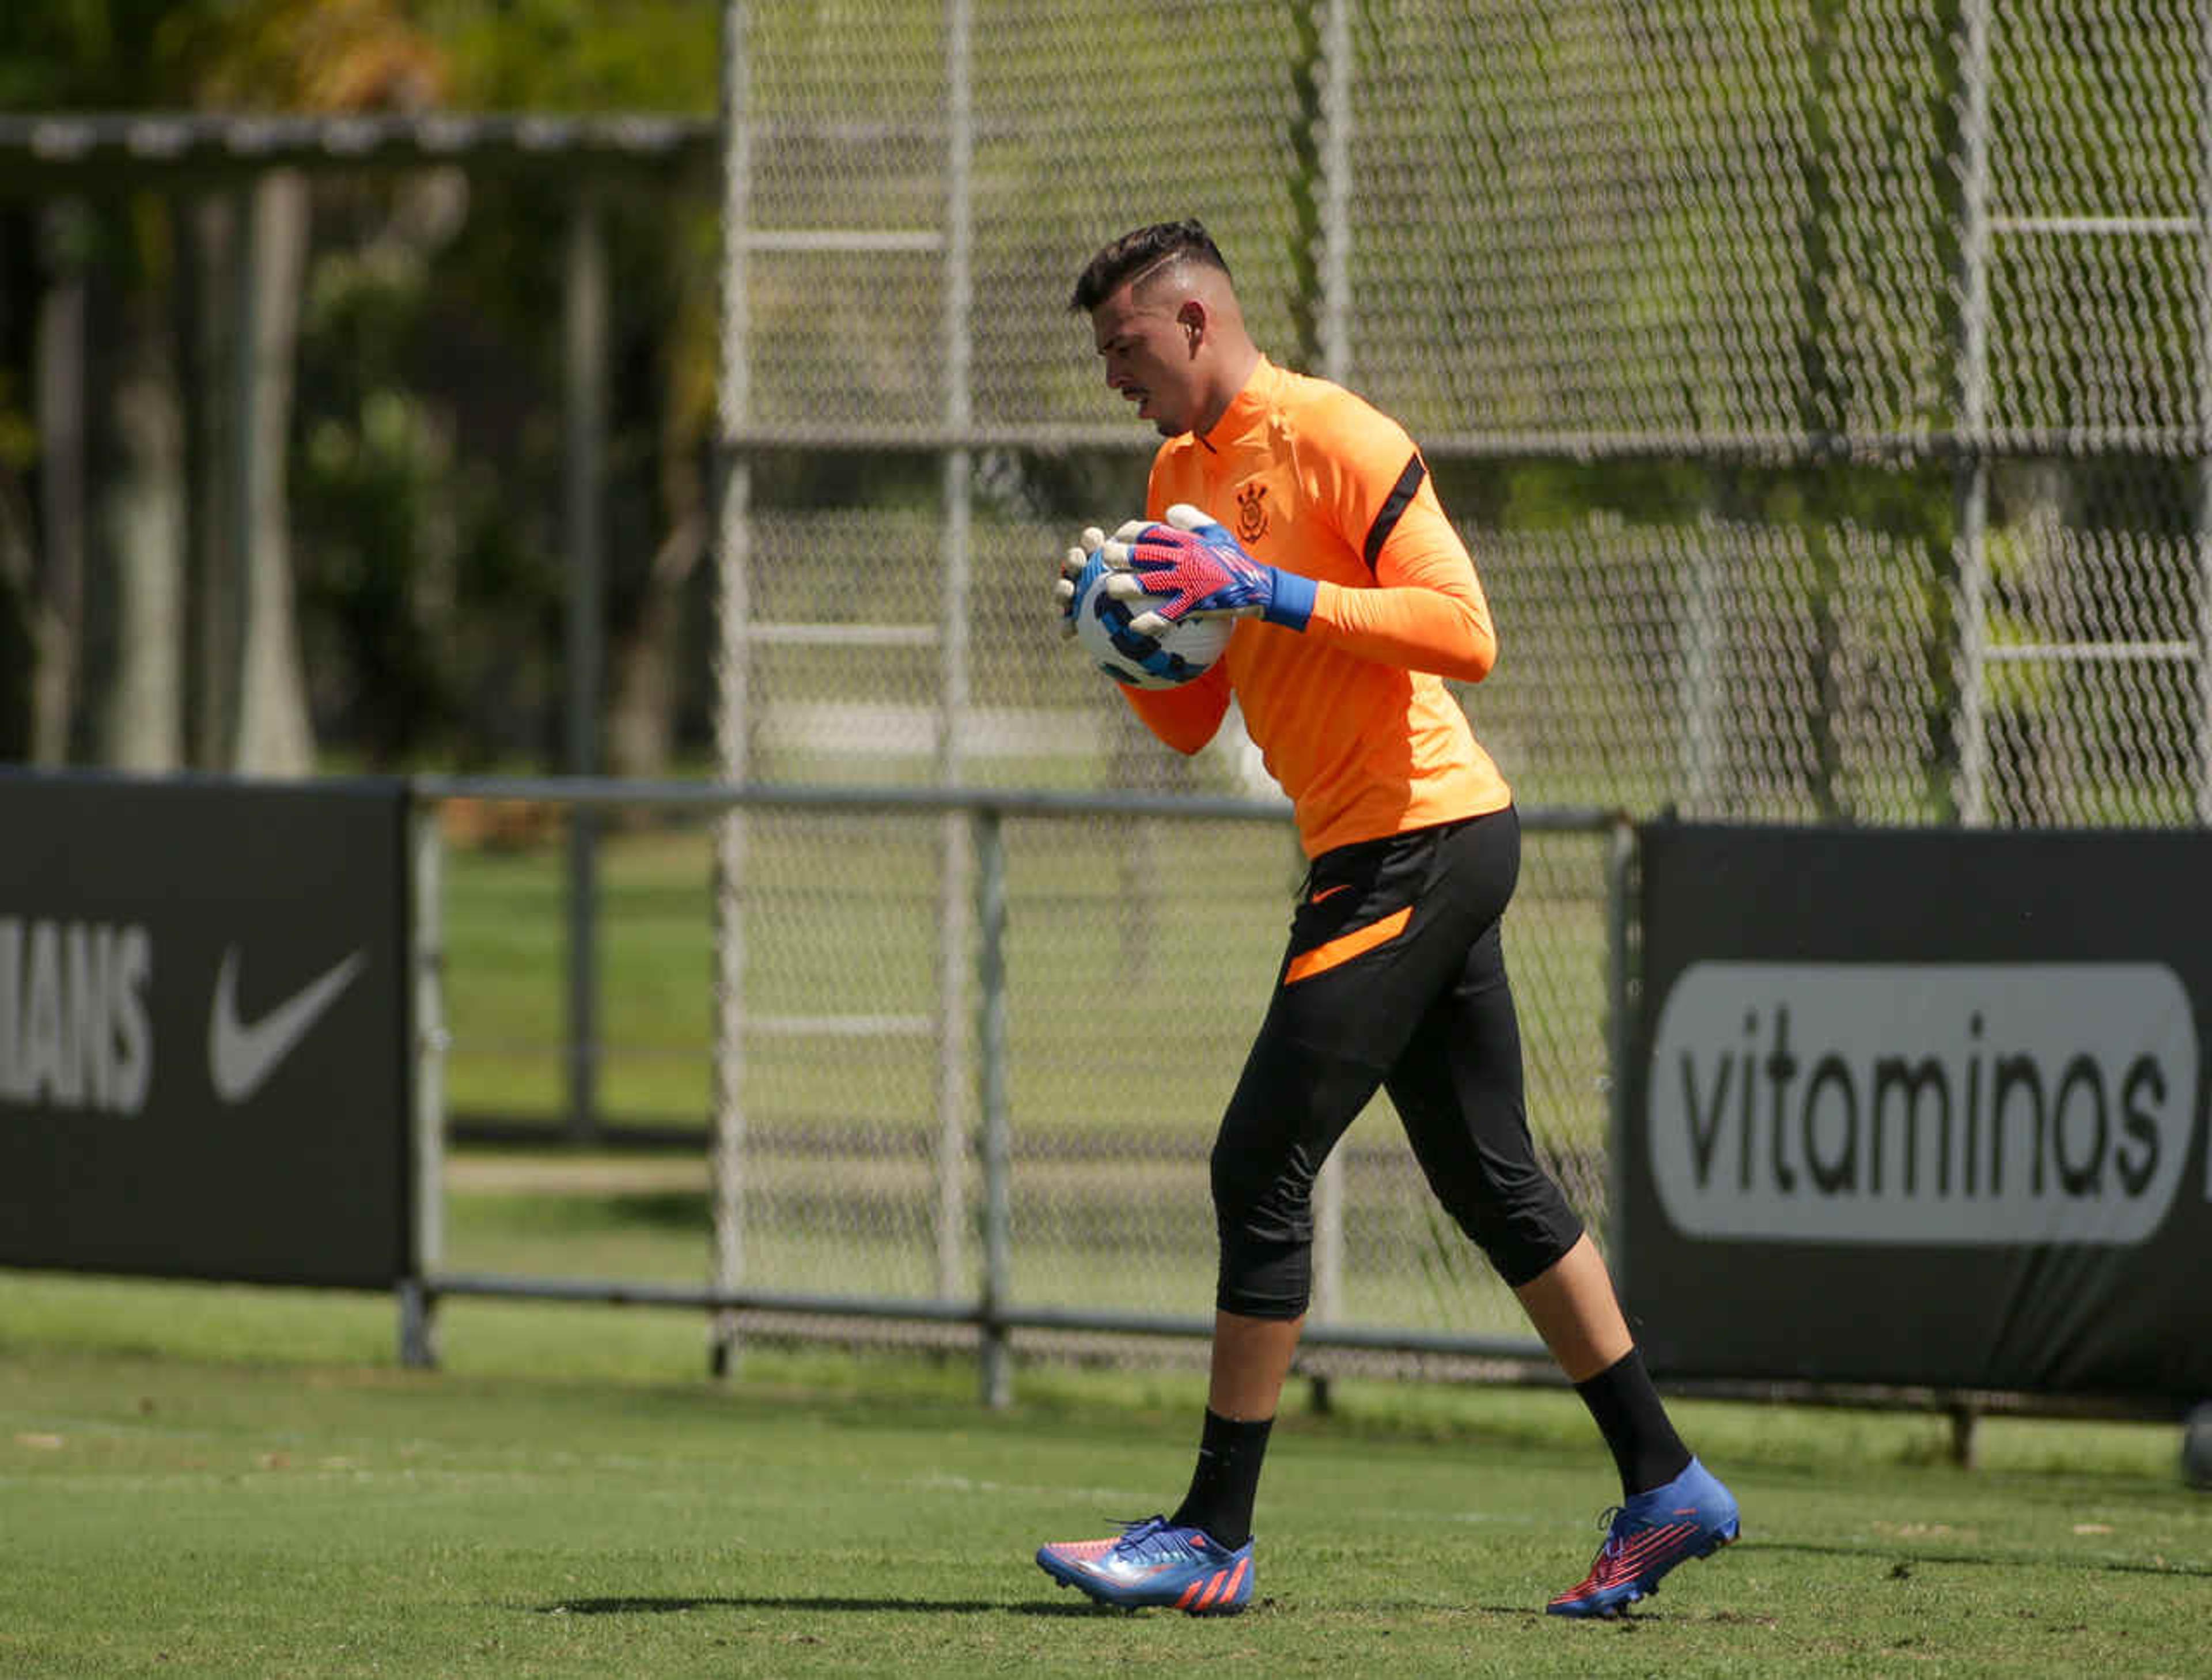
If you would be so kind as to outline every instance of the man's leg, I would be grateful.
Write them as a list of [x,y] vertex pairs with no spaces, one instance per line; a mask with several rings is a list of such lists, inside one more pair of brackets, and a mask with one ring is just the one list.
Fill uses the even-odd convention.
[[1225,1417],[1243,1421],[1273,1418],[1303,1330],[1304,1317],[1290,1320],[1262,1319],[1219,1310],[1216,1314],[1212,1350],[1208,1397],[1209,1409]]
[[1604,1262],[1586,1233],[1556,1263],[1515,1291],[1530,1320],[1570,1382],[1580,1383],[1599,1374],[1632,1350],[1633,1345]]
[[1515,1291],[1533,1324],[1597,1423],[1616,1462],[1625,1500],[1672,1482],[1689,1467],[1692,1456],[1678,1435],[1629,1332],[1603,1259],[1586,1233],[1559,1262]]
[[1117,1539],[1054,1543],[1040,1549],[1036,1561],[1054,1578],[1107,1604],[1172,1605],[1200,1615],[1239,1610],[1252,1592],[1252,1513],[1274,1414],[1302,1330],[1310,1285],[1311,1181],[1330,1147],[1379,1085],[1378,1071],[1312,1049],[1282,1032],[1279,1013],[1270,1011],[1212,1150],[1212,1175],[1220,1253],[1208,1398],[1191,1482],[1172,1514],[1132,1525]]
[[1199,1451],[1188,1490],[1170,1520],[1199,1529],[1226,1548],[1239,1549],[1249,1542],[1259,1478],[1274,1416],[1304,1325],[1303,1317],[1290,1320],[1260,1318],[1218,1309],[1212,1344],[1208,1395]]
[[1432,908],[1423,899],[1442,830],[1348,847],[1317,861],[1294,921],[1274,995],[1224,1117],[1209,1162],[1220,1254],[1208,1403],[1191,1488],[1173,1515],[1135,1525],[1118,1540],[1057,1543],[1039,1549],[1037,1562],[1056,1579],[1113,1604],[1169,1604],[1204,1614],[1240,1607],[1251,1589],[1250,1518],[1272,1421],[1299,1339],[1310,1293],[1312,1180],[1344,1131],[1366,1105],[1430,1001],[1457,976],[1468,939],[1479,926],[1456,902]]
[[[1516,1293],[1544,1341],[1587,1406],[1617,1464],[1624,1502],[1588,1578],[1549,1604],[1557,1615],[1612,1616],[1654,1590],[1671,1568],[1735,1538],[1739,1525],[1733,1496],[1697,1462],[1679,1438],[1634,1345],[1601,1257],[1536,1155],[1527,1124],[1517,1018],[1496,926],[1473,944],[1461,982],[1425,1016],[1387,1084],[1433,1190]],[[1473,833],[1455,862],[1470,883],[1511,881],[1504,845],[1480,846],[1486,837]]]
[[1474,947],[1462,984],[1422,1023],[1388,1086],[1432,1189],[1516,1293],[1545,1343],[1592,1414],[1620,1472],[1624,1500],[1669,1481],[1691,1462],[1634,1346],[1602,1257],[1536,1155],[1526,1122],[1517,1019],[1496,928]]
[[1255,1044],[1216,1141],[1210,1164],[1220,1251],[1207,1403],[1192,1481],[1171,1521],[1200,1529],[1224,1546],[1241,1547],[1250,1538],[1252,1511],[1272,1424],[1303,1329],[1310,1287],[1311,1185],[1329,1151],[1380,1085],[1380,1069],[1313,1045],[1296,1026],[1302,1012],[1279,997]]

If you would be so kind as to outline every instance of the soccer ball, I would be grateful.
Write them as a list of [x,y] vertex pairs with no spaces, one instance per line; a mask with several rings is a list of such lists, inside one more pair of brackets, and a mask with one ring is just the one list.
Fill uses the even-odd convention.
[[1113,598],[1104,589],[1109,569],[1096,555],[1078,578],[1075,617],[1077,640],[1099,669],[1125,685],[1150,689],[1176,688],[1199,677],[1217,660],[1227,644],[1235,621],[1225,617],[1181,621],[1158,636],[1140,634],[1130,627],[1132,618],[1145,609],[1141,599],[1135,604]]
[[2212,1400],[2197,1403],[2187,1415],[2185,1423],[2181,1457],[2184,1480],[2195,1489],[2212,1491]]

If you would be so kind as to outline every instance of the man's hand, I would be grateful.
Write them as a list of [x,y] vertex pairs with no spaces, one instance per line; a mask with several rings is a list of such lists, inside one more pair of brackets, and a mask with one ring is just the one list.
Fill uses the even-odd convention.
[[[1106,588],[1108,595],[1127,601],[1147,593],[1127,572],[1127,550],[1150,522],[1138,518],[1123,522],[1110,540],[1097,526],[1085,527],[1078,545],[1065,551],[1054,587],[1063,639],[1076,635],[1076,610],[1102,570],[1125,574]],[[1157,634],[1157,630],[1146,630],[1145,634]]]
[[[1132,630],[1157,636],[1170,624],[1190,617],[1259,616],[1267,622],[1303,631],[1310,616],[1317,592],[1313,580],[1254,560],[1220,523],[1189,503],[1170,506],[1164,523],[1128,522],[1097,548],[1095,557],[1115,573],[1106,586],[1109,593],[1128,602],[1143,596],[1153,603],[1131,618]],[[1086,544],[1097,532],[1085,533]]]
[[1107,539],[1102,529],[1093,527],[1085,528],[1080,537],[1080,545],[1069,548],[1063,556],[1054,585],[1054,595],[1060,618],[1060,631],[1064,640],[1076,635],[1075,611],[1078,604],[1097,573],[1105,564],[1101,551]]

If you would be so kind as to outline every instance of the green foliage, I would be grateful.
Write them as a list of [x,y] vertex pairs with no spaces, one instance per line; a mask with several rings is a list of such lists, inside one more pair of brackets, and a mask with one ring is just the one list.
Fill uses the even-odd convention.
[[[299,365],[290,484],[297,581],[320,731],[357,762],[472,764],[519,752],[541,763],[564,682],[559,667],[565,559],[562,340],[558,286],[575,196],[572,177],[478,175],[470,182],[321,176]],[[434,100],[465,108],[562,111],[714,109],[720,5],[408,4],[400,0],[206,0],[180,4],[27,0],[0,9],[0,109],[342,109]],[[611,634],[618,639],[638,612],[644,576],[671,518],[661,493],[665,453],[702,454],[714,384],[713,198],[696,179],[627,179],[605,196],[611,298],[606,569]],[[183,198],[149,192],[126,204],[101,201],[70,223],[85,244],[74,259],[127,283],[149,320],[175,302]],[[13,320],[0,378],[0,450],[33,444],[24,406],[30,354]],[[0,241],[0,290],[31,295],[57,245],[33,249],[29,222],[10,222]],[[196,368],[188,339],[175,351],[189,378],[216,380],[221,362]],[[105,291],[94,294],[92,340],[112,337]],[[9,661],[9,708],[29,660]]]
[[0,10],[0,110],[173,108],[190,104],[195,64],[191,47],[235,7],[223,0],[12,0]]
[[[466,317],[465,296],[452,289],[448,253],[365,232],[406,212],[404,192],[365,187],[337,204],[363,224],[365,239],[325,251],[312,271],[301,348],[301,423],[295,436],[293,481],[300,595],[317,711],[369,764],[481,764],[496,752],[538,749],[536,722],[561,690],[556,656],[564,598],[558,435],[532,423],[538,383],[519,374],[545,329],[513,321],[514,338]],[[458,362],[500,374],[457,386],[440,374]]]
[[454,75],[453,100],[463,108],[574,113],[626,109],[711,114],[719,99],[720,0],[635,0],[617,8],[584,0],[425,0],[421,8],[428,28],[447,46]]

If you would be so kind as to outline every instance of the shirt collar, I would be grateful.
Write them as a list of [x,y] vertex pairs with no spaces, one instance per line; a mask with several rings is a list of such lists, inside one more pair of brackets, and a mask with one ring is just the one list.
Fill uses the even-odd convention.
[[1232,446],[1259,429],[1273,405],[1274,397],[1284,374],[1262,354],[1243,387],[1232,399],[1218,421],[1198,440],[1210,450],[1217,452]]

